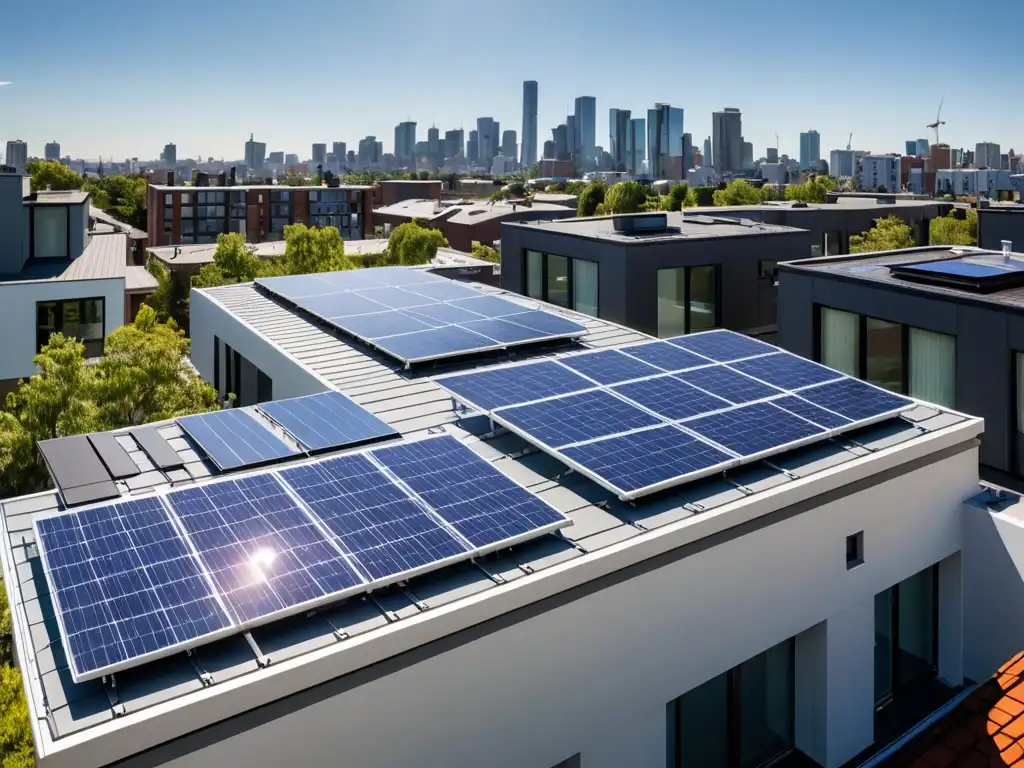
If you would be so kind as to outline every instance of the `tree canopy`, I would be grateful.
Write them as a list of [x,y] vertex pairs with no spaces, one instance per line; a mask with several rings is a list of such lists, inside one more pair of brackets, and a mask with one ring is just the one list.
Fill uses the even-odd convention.
[[786,187],[785,196],[787,200],[798,201],[809,203],[825,203],[827,199],[827,193],[835,190],[838,186],[838,181],[828,176],[814,176],[799,184],[791,184]]
[[715,206],[758,205],[763,200],[761,191],[742,179],[734,179],[723,189],[715,190],[713,194],[713,202]]
[[95,206],[103,209],[120,220],[136,228],[143,230],[147,229],[147,181],[142,175],[113,175],[94,179],[88,179],[83,188],[92,195],[92,201]]
[[285,186],[312,186],[314,183],[313,179],[304,173],[292,171],[288,171],[281,174],[277,177],[278,184]]
[[929,227],[929,244],[934,245],[977,245],[978,227],[978,214],[976,209],[967,209],[961,219],[958,215],[959,211],[954,210],[945,216],[936,218],[931,221]]
[[895,216],[890,216],[875,220],[875,227],[859,235],[851,235],[849,239],[849,253],[861,253],[893,250],[913,247],[917,245],[914,238],[912,230],[903,220]]
[[213,263],[204,265],[198,274],[191,279],[192,286],[200,288],[212,287],[229,283],[248,282],[254,279],[260,272],[261,260],[246,243],[244,235],[240,233],[220,233],[217,238],[217,246],[215,250]]
[[707,207],[715,205],[714,193],[716,191],[714,187],[704,186],[693,187],[693,191],[696,205],[700,207]]
[[415,220],[401,224],[393,229],[388,240],[386,264],[408,266],[427,264],[433,259],[439,247],[448,246],[448,241],[440,231],[422,226]]
[[483,244],[478,241],[473,241],[471,245],[471,255],[476,258],[494,263],[500,263],[500,254],[495,248]]
[[614,184],[606,192],[604,198],[604,206],[608,214],[617,214],[636,213],[644,210],[648,200],[648,187],[633,181],[626,181]]
[[[596,213],[598,208],[605,200],[607,190],[603,180],[596,180],[583,187],[578,193],[569,193],[578,195],[578,202],[577,215],[581,217],[592,216]],[[567,193],[569,186],[567,183]]]
[[187,360],[189,342],[173,322],[159,323],[153,308],[143,305],[135,322],[121,327],[106,337],[105,356],[93,365],[85,365],[85,344],[62,334],[54,334],[33,361],[41,371],[19,384],[17,390],[7,395],[5,410],[0,411],[0,497],[38,491],[50,487],[47,472],[35,446],[39,440],[131,426],[217,408],[217,396],[213,388],[199,378]]
[[82,188],[86,181],[85,177],[59,162],[54,160],[36,160],[28,163],[25,170],[30,177],[31,192],[46,190],[77,190]]
[[270,262],[270,268],[276,266],[280,268],[280,274],[295,275],[344,270],[352,267],[344,251],[344,242],[337,227],[309,227],[300,223],[284,227],[285,253],[280,259]]
[[[27,703],[22,687],[21,675],[19,671],[5,663],[0,663],[0,767],[5,768],[33,768],[36,763]],[[2,592],[2,581],[0,581],[0,592]]]
[[668,193],[662,198],[662,209],[666,211],[679,211],[686,207],[690,207],[696,204],[696,196],[686,183],[679,183],[669,189]]

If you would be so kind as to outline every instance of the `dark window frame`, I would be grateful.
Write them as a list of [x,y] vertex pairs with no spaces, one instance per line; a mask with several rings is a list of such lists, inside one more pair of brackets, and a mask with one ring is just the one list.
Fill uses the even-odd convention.
[[[521,294],[526,297],[550,303],[548,288],[548,257],[552,256],[565,259],[567,263],[567,306],[562,308],[575,312],[580,311],[575,308],[575,261],[579,258],[525,247],[522,251],[522,283]],[[540,279],[541,297],[531,296],[529,292],[529,252],[539,253],[541,257],[541,274]],[[597,313],[594,317],[600,318],[601,306],[601,270],[599,261],[592,259],[581,259],[577,260],[593,263],[597,266]]]
[[218,395],[218,399],[221,397],[220,380],[220,350],[221,342],[218,336],[214,334],[213,365],[213,386]]
[[722,327],[722,303],[721,264],[703,264],[685,266],[685,326],[687,334],[694,332],[691,318],[692,308],[692,287],[693,269],[712,268],[715,283],[714,300],[715,306],[713,324],[711,328],[702,328],[701,331],[717,329]]
[[[79,309],[80,317],[85,315],[84,308],[86,302],[95,301],[99,302],[100,310],[100,323],[102,331],[99,339],[77,339],[87,345],[86,358],[92,358],[101,356],[104,350],[106,334],[106,304],[104,296],[93,296],[87,297],[36,301],[35,305],[36,355],[40,352],[42,348],[49,340],[49,335],[60,332],[64,332],[61,320],[63,316],[63,305],[77,302],[81,305]],[[55,329],[44,331],[48,334],[45,340],[41,340],[41,330],[39,326],[39,311],[40,305],[55,304]],[[89,355],[88,350],[88,345],[97,343],[101,345],[99,355]]]
[[940,597],[939,592],[939,563],[930,566],[932,582],[932,619],[931,634],[933,659],[928,676],[923,675],[907,680],[901,680],[900,673],[902,669],[901,658],[898,652],[900,640],[899,615],[899,582],[889,588],[891,595],[889,617],[891,632],[890,674],[891,684],[890,691],[875,700],[876,710],[883,708],[897,696],[915,687],[925,680],[930,680],[938,675],[940,629],[939,622]]
[[866,381],[868,350],[867,323],[869,319],[900,326],[901,348],[901,378],[899,394],[904,395],[909,391],[910,345],[910,329],[916,327],[920,330],[930,330],[919,326],[912,326],[871,315],[867,315],[847,309],[820,304],[815,304],[813,328],[813,347],[814,361],[820,363],[822,359],[822,310],[827,309],[852,314],[857,317],[858,327],[857,371],[854,377]]

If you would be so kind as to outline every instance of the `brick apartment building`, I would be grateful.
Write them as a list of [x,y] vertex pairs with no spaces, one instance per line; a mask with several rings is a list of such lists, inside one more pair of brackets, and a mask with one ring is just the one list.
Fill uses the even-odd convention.
[[147,224],[150,248],[168,245],[213,243],[220,233],[236,232],[244,234],[248,243],[282,240],[284,227],[296,223],[319,227],[336,226],[345,240],[360,240],[372,234],[375,187],[359,185],[327,187],[264,185],[212,186],[188,186],[149,184]]

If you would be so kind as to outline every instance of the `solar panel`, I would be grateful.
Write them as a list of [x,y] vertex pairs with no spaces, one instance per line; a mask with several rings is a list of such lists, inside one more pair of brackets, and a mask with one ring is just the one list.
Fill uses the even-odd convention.
[[846,378],[838,381],[824,384],[800,390],[798,394],[804,399],[854,421],[864,422],[888,417],[913,405],[913,401],[891,393],[856,379]]
[[73,679],[79,682],[207,641],[232,630],[231,621],[218,601],[193,554],[177,532],[159,498],[150,497],[36,519],[35,526],[41,556]]
[[339,545],[354,561],[370,582],[409,577],[416,572],[467,556],[470,548],[446,528],[440,519],[415,501],[363,455],[355,454],[330,459],[319,463],[288,468],[280,472],[281,477],[313,512]]
[[1024,271],[1024,264],[1018,261],[1002,262],[976,263],[961,259],[952,259],[918,264],[901,266],[901,271],[910,271],[926,273],[941,274],[975,278],[986,278],[1003,276],[1007,274]]
[[49,473],[67,506],[89,503],[118,497],[120,494],[109,473],[88,437],[83,434],[40,441],[36,444],[43,457]]
[[799,445],[811,438],[815,439],[826,435],[826,430],[768,402],[760,402],[691,419],[682,424],[686,429],[729,450],[734,454],[748,459],[771,452],[775,452]]
[[661,420],[606,391],[594,390],[496,411],[495,417],[508,426],[530,435],[534,439],[554,448],[659,424]]
[[168,503],[180,521],[200,561],[212,580],[230,616],[241,627],[310,609],[328,600],[362,590],[364,581],[342,553],[295,502],[280,482],[271,474],[261,474],[179,489],[166,494]]
[[357,444],[397,435],[394,429],[344,395],[338,392],[324,392],[319,394],[259,404],[258,408],[288,432],[307,450],[314,451]]
[[511,546],[519,541],[568,525],[569,519],[536,496],[514,482],[455,438],[446,436],[375,449],[368,454],[394,475],[416,494],[450,526],[480,552]]
[[[786,450],[896,415],[913,402],[731,331],[713,332],[585,354],[564,355],[528,365],[506,365],[435,380],[458,400],[489,414],[490,418],[626,500],[698,478],[712,472]],[[672,374],[663,369],[683,367]]]
[[781,389],[792,390],[841,378],[843,374],[800,357],[783,352],[732,363],[730,367]]
[[684,336],[666,340],[672,344],[717,362],[731,362],[744,358],[778,351],[776,347],[737,333],[718,330]]
[[659,341],[621,348],[621,352],[667,372],[675,372],[710,364],[712,361],[664,341]]
[[665,426],[600,440],[567,448],[562,452],[572,466],[598,483],[609,487],[621,498],[630,498],[654,492],[678,483],[681,476],[694,479],[719,471],[736,464],[736,459],[723,451],[686,433],[675,427]]
[[184,461],[180,456],[159,433],[156,427],[144,427],[133,430],[131,434],[134,439],[143,450],[155,466],[162,470],[173,469],[183,466]]
[[586,332],[585,327],[568,319],[498,296],[486,295],[468,285],[417,270],[389,267],[338,272],[319,275],[259,279],[255,282],[264,290],[289,301],[326,322],[408,365],[458,355],[500,350],[509,346],[576,337]]
[[225,471],[287,458],[299,453],[298,449],[287,444],[255,419],[250,412],[240,409],[228,409],[178,418],[176,422],[189,437],[198,444],[220,470]]
[[592,388],[594,384],[576,373],[552,361],[541,361],[535,363],[497,368],[438,378],[434,380],[472,408],[488,410],[581,391]]
[[559,362],[600,384],[615,384],[626,381],[656,375],[661,370],[615,350],[600,350],[602,351],[562,356]]

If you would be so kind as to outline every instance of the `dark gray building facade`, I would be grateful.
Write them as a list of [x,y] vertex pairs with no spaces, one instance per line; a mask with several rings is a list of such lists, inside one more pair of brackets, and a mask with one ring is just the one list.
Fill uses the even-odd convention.
[[1024,204],[1018,203],[992,203],[984,205],[978,211],[978,247],[994,250],[1000,250],[1002,240],[1010,240],[1013,248],[1019,251],[1024,250]]
[[734,219],[675,213],[658,213],[502,224],[501,288],[615,322],[663,338],[718,327],[768,336],[774,333],[776,310],[775,268],[778,262],[799,258],[810,252],[811,234],[803,230]]
[[983,476],[1024,491],[1024,288],[1019,287],[987,293],[907,281],[891,271],[909,263],[956,257],[957,250],[947,247],[934,247],[833,258],[821,258],[779,265],[778,343],[781,347],[895,391],[985,418],[985,432],[980,450]]

